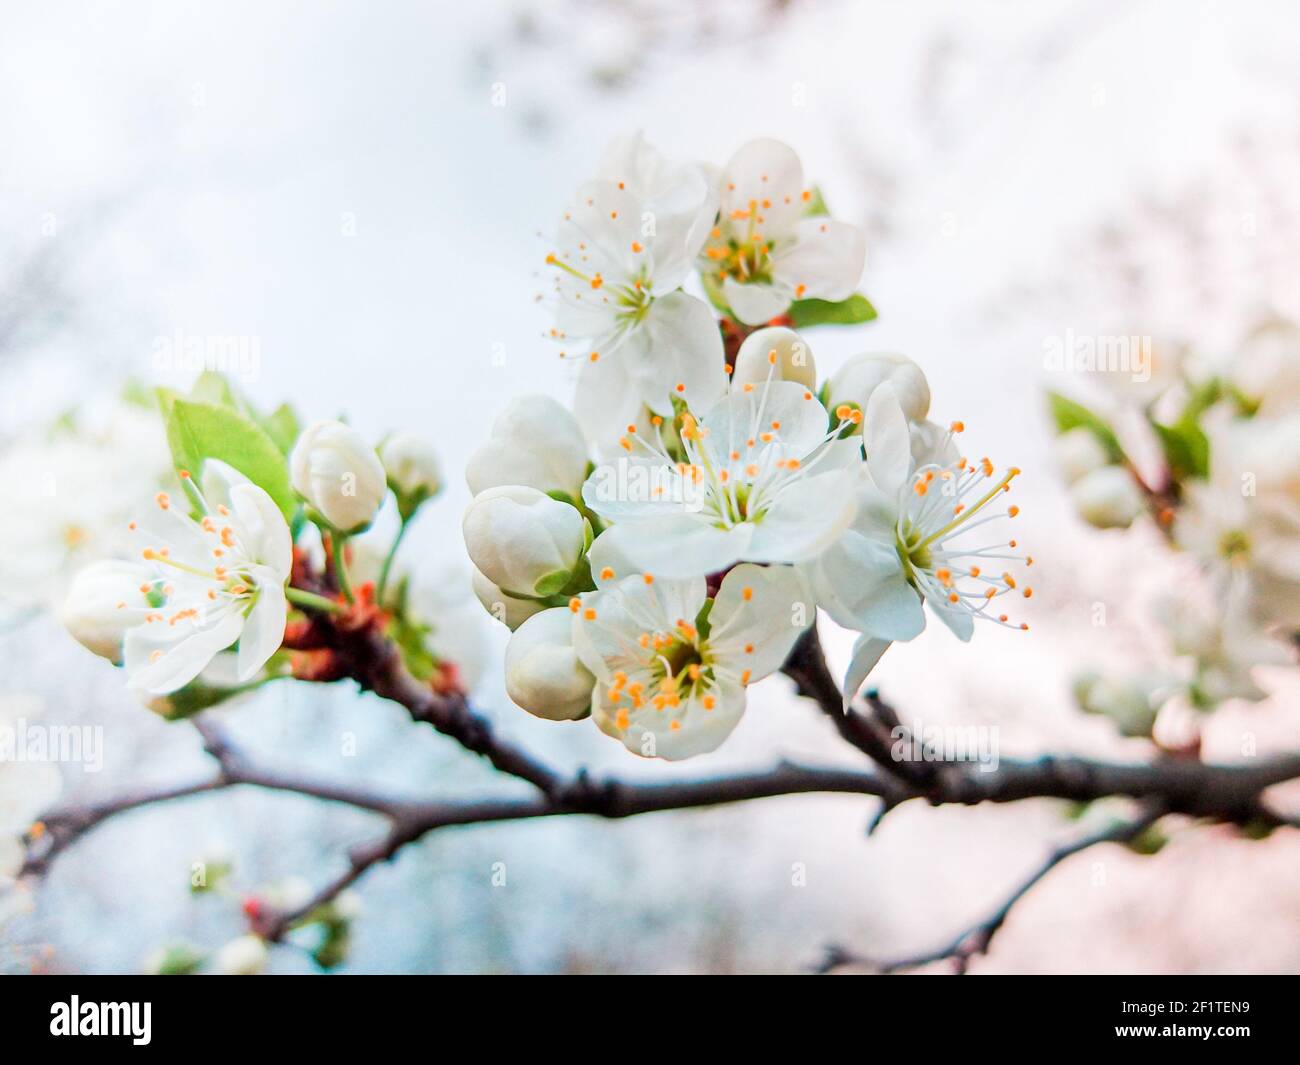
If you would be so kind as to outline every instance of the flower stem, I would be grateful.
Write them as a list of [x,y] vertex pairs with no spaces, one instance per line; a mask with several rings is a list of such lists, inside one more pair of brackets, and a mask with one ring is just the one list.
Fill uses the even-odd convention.
[[333,570],[335,581],[339,591],[348,603],[354,603],[354,598],[347,575],[344,554],[346,537],[332,530],[329,534],[330,539]]
[[335,613],[344,613],[346,608],[334,601],[318,594],[290,586],[286,588],[286,597],[295,604],[317,610]]
[[375,602],[382,607],[384,594],[392,565],[409,523],[408,519],[403,518],[383,564],[376,589]]

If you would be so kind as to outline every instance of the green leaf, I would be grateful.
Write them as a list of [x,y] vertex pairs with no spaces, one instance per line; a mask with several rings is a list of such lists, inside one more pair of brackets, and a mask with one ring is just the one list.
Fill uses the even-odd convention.
[[402,609],[394,614],[386,633],[398,647],[407,670],[418,680],[426,682],[433,676],[439,665],[439,660],[430,650],[428,642],[432,629],[427,625],[414,621]]
[[860,294],[855,294],[839,303],[816,299],[798,300],[792,304],[788,313],[796,329],[825,324],[851,325],[871,321],[877,317],[876,310],[866,297]]
[[242,398],[231,383],[224,375],[217,371],[205,370],[198,376],[190,390],[189,398],[196,401],[208,403],[228,408],[243,414],[251,413],[249,406]]
[[1191,477],[1204,478],[1209,474],[1209,441],[1205,434],[1194,421],[1184,420],[1177,425],[1168,426],[1152,421],[1152,425],[1160,441],[1165,458],[1174,477],[1180,480]]
[[265,490],[289,519],[298,506],[290,484],[285,455],[266,431],[242,414],[223,406],[184,399],[165,389],[159,389],[159,398],[164,414],[168,440],[176,467],[188,470],[197,478],[201,477],[203,465],[208,459],[216,459],[228,464]]
[[191,975],[206,961],[206,954],[198,948],[188,943],[172,943],[159,950],[153,969],[158,975]]
[[285,402],[269,415],[259,419],[261,426],[286,456],[292,449],[301,431],[299,419],[291,406]]
[[1049,390],[1048,397],[1052,417],[1059,433],[1064,433],[1076,428],[1083,427],[1092,432],[1106,450],[1112,463],[1124,462],[1125,456],[1118,439],[1108,424],[1099,416],[1085,406],[1058,393]]

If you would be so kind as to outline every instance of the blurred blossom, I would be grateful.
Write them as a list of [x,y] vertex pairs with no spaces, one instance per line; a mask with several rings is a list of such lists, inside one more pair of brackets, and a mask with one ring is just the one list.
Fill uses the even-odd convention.
[[159,417],[153,407],[120,401],[103,413],[70,414],[49,429],[30,433],[0,451],[0,481],[11,494],[12,520],[0,523],[0,601],[21,607],[54,607],[61,599],[71,573],[85,563],[107,557],[126,557],[133,549],[127,523],[146,508],[160,486],[174,481],[165,437]]

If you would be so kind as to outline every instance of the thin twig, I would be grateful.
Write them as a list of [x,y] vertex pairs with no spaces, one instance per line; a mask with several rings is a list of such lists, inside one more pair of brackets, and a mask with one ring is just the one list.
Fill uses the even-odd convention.
[[1132,841],[1163,815],[1164,809],[1157,805],[1149,807],[1136,817],[1115,823],[1052,850],[1043,862],[1013,888],[1002,903],[986,917],[960,933],[954,939],[935,949],[887,960],[873,959],[836,946],[829,947],[816,972],[826,973],[845,966],[865,967],[882,974],[889,974],[951,959],[957,973],[964,973],[975,956],[987,953],[993,939],[1015,906],[1058,865],[1069,857],[1102,843]]

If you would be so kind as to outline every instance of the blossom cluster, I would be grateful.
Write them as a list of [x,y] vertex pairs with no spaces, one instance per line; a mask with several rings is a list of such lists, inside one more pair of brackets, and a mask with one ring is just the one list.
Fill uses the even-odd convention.
[[[75,572],[62,603],[61,619],[71,634],[90,651],[124,668],[130,690],[165,718],[183,717],[284,676],[313,676],[311,659],[296,660],[282,649],[295,609],[347,613],[357,606],[351,583],[378,605],[372,617],[389,629],[412,672],[424,680],[435,674],[440,657],[433,647],[431,611],[412,601],[408,578],[388,582],[400,531],[385,556],[366,534],[391,495],[402,531],[421,505],[440,490],[442,482],[435,454],[424,440],[406,433],[391,434],[375,447],[342,421],[320,421],[302,428],[287,406],[262,416],[219,375],[204,374],[187,396],[160,389],[155,413],[161,413],[175,471],[138,514],[115,516],[121,527],[115,550]],[[295,571],[320,571],[322,555],[333,566],[326,583],[314,590],[295,583]]]
[[513,630],[504,667],[510,698],[534,715],[557,720],[586,718],[639,755],[676,760],[716,749],[742,718],[748,685],[778,670],[819,610],[859,634],[842,688],[846,707],[890,643],[916,638],[931,612],[961,640],[971,639],[976,619],[1024,628],[1001,600],[1032,595],[1018,568],[1032,563],[993,522],[1018,513],[1003,500],[1019,470],[962,455],[956,441],[964,426],[929,421],[930,389],[922,369],[898,354],[861,354],[820,380],[805,328],[866,321],[875,314],[858,289],[866,245],[859,228],[831,218],[790,147],[769,139],[747,143],[722,167],[674,161],[635,136],[615,143],[563,213],[544,261],[552,279],[553,339],[580,366],[573,410],[540,395],[515,398],[466,469],[473,498],[462,522],[477,594],[489,612]]
[[1150,618],[1164,635],[1171,663],[1122,677],[1091,672],[1079,678],[1075,689],[1083,709],[1109,715],[1126,735],[1151,735],[1163,708],[1172,716],[1189,710],[1210,711],[1232,698],[1258,702],[1268,694],[1259,684],[1255,667],[1293,663],[1290,645],[1300,631],[1300,476],[1300,326],[1278,317],[1258,322],[1225,359],[1179,347],[1157,349],[1154,370],[1140,385],[1122,384],[1088,406],[1060,395],[1050,396],[1057,427],[1057,460],[1079,515],[1096,527],[1121,530],[1146,521],[1161,531],[1168,546],[1192,562],[1188,577],[1150,603]]

